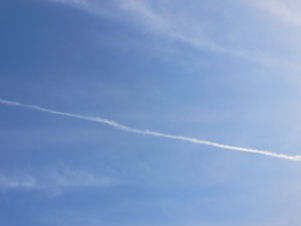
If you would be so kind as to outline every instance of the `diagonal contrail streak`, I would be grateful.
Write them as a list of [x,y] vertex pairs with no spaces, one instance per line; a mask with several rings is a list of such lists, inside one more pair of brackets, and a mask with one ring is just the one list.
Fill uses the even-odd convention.
[[247,148],[221,144],[214,142],[188,137],[168,134],[163,133],[154,131],[138,129],[127,126],[114,121],[98,117],[85,116],[81,115],[58,111],[49,109],[34,105],[30,105],[17,102],[13,101],[5,100],[0,98],[0,104],[19,107],[22,107],[42,112],[46,112],[52,114],[64,116],[89,121],[105,124],[109,125],[118,129],[128,132],[145,135],[161,137],[169,139],[179,140],[186,141],[192,143],[207,145],[223,149],[253,153],[272,157],[284,159],[294,161],[301,161],[301,155],[290,155],[278,153],[273,152],[264,150],[254,149]]

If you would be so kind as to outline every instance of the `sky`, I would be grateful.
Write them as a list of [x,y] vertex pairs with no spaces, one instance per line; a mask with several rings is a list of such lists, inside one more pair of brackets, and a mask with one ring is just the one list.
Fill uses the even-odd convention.
[[[151,132],[171,136],[191,138],[255,150],[263,150],[288,156],[301,155],[301,142],[299,138],[301,131],[301,85],[299,60],[301,56],[301,3],[296,0],[187,0],[20,0],[0,0],[0,225],[10,226],[159,226],[298,226],[301,219],[301,185],[300,180],[301,162],[255,153],[237,151],[198,143],[183,139],[170,139],[166,136],[153,136]],[[115,122],[141,132],[137,133],[115,126]],[[64,114],[58,114],[39,110],[37,107]],[[19,102],[17,106],[4,101]],[[98,122],[106,118],[109,123]]]

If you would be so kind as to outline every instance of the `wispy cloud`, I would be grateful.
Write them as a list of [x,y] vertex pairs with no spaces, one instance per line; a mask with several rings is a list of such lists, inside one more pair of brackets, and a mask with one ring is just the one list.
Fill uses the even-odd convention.
[[54,2],[66,4],[78,7],[87,7],[89,6],[89,2],[86,0],[50,0]]
[[[120,14],[122,16],[118,19],[128,21],[131,17],[133,23],[142,25],[141,28],[152,32],[153,33],[181,42],[201,51],[206,51],[233,56],[252,62],[258,63],[264,65],[275,65],[280,63],[279,60],[264,53],[258,50],[253,52],[232,48],[219,44],[211,38],[207,31],[202,26],[205,21],[202,21],[185,18],[175,13],[166,13],[166,10],[160,11],[153,7],[150,1],[144,0],[111,0],[110,13],[106,12],[105,8],[109,5],[92,0],[48,0],[50,1],[63,3],[87,11],[91,13],[109,17],[116,14]],[[282,61],[281,64],[291,64]]]
[[29,175],[17,175],[19,176],[13,175],[9,176],[3,175],[0,174],[0,188],[5,190],[9,189],[27,189],[25,190],[33,189],[37,188],[37,185],[36,178]]
[[272,157],[284,159],[294,161],[301,161],[301,155],[294,156],[262,150],[246,148],[222,144],[205,140],[202,140],[194,138],[182,136],[173,135],[154,131],[138,129],[127,126],[114,121],[98,117],[85,116],[81,115],[64,112],[57,111],[49,109],[34,105],[23,104],[18,102],[0,99],[0,104],[5,104],[5,105],[21,107],[27,108],[38,111],[50,113],[51,114],[64,116],[98,123],[106,124],[118,129],[128,132],[133,133],[144,135],[154,136],[177,140],[186,141],[192,143],[201,144],[216,147],[222,149],[232,150],[236,151],[253,153],[267,156]]
[[67,167],[62,167],[60,166],[47,169],[40,172],[36,172],[36,174],[20,172],[8,173],[0,173],[0,190],[4,191],[11,190],[24,190],[29,191],[34,190],[39,191],[43,191],[56,195],[62,194],[66,190],[74,189],[105,187],[112,186],[116,181],[110,177],[104,176],[98,176],[86,171],[71,168]]
[[[251,1],[251,4],[254,4],[259,7],[263,9],[269,13],[277,17],[282,20],[282,21],[292,25],[301,26],[301,25],[300,2],[296,1],[292,1],[274,0],[265,0],[263,1],[257,0],[253,1]],[[298,5],[299,7],[299,12],[298,9]]]
[[[182,21],[177,20],[178,15],[171,16],[166,14],[155,11],[146,1],[140,0],[121,0],[121,8],[136,17],[136,21],[145,25],[146,25],[146,28],[163,35],[182,42],[186,43],[195,48],[212,51],[213,52],[223,53],[228,54],[250,60],[255,60],[255,56],[251,56],[251,54],[247,54],[241,51],[236,50],[227,48],[217,44],[210,39],[205,31],[201,29],[201,22],[195,23],[198,24],[194,27],[190,26],[192,21],[186,23]],[[192,31],[188,33],[187,28],[185,31],[179,24],[185,24],[185,27],[190,27]],[[272,63],[272,59],[268,59],[268,57],[264,58],[265,64]]]

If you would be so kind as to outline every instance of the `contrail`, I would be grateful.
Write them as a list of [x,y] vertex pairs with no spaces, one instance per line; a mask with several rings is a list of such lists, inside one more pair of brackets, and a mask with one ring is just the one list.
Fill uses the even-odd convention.
[[114,121],[98,117],[85,116],[81,115],[63,112],[58,111],[49,109],[34,105],[30,105],[17,102],[13,101],[5,100],[0,98],[0,104],[8,105],[11,106],[22,107],[38,111],[50,113],[51,114],[60,115],[73,118],[105,124],[109,125],[118,129],[128,132],[145,135],[161,137],[169,139],[179,140],[186,141],[192,143],[207,145],[223,149],[238,151],[244,152],[248,152],[267,156],[284,159],[294,161],[301,161],[301,155],[294,155],[296,156],[272,152],[264,150],[246,148],[216,143],[216,142],[207,141],[189,137],[173,135],[163,133],[154,131],[138,129],[127,126]]

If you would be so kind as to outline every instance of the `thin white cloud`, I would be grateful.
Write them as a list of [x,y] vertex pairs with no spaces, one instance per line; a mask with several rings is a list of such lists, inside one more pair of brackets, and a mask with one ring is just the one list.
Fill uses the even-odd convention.
[[[141,24],[143,28],[152,32],[189,45],[194,48],[204,51],[207,51],[224,54],[241,58],[248,61],[258,63],[264,65],[274,65],[279,64],[279,60],[276,59],[259,51],[249,52],[238,49],[226,47],[217,43],[210,38],[208,32],[202,29],[202,23],[199,21],[185,21],[185,18],[177,19],[180,15],[168,15],[165,13],[159,12],[152,7],[149,1],[141,0],[112,0],[110,8],[111,13],[107,12],[105,8],[108,7],[108,4],[91,0],[48,0],[50,1],[63,3],[86,11],[98,15],[109,17],[115,17],[115,14],[121,14],[120,20],[124,20],[127,21],[130,17],[134,18],[133,23]],[[291,66],[291,63],[282,61],[281,64]],[[184,26],[179,26],[181,24]]]
[[[123,10],[127,11],[135,17],[137,18],[136,22],[144,24],[146,28],[178,41],[188,44],[193,47],[202,50],[207,50],[213,52],[231,55],[237,57],[265,65],[274,65],[278,63],[278,60],[271,57],[260,52],[247,52],[231,48],[226,47],[218,44],[211,39],[208,35],[206,31],[202,30],[202,23],[194,21],[195,26],[192,26],[193,22],[191,20],[186,22],[184,18],[181,18],[184,22],[177,20],[178,15],[170,16],[160,13],[156,11],[149,5],[147,1],[143,0],[120,0],[121,4],[120,5]],[[182,24],[187,28],[187,27],[191,29],[189,32],[185,29],[178,25]]]
[[232,150],[236,151],[253,153],[267,156],[272,157],[284,159],[294,161],[301,161],[301,155],[295,155],[295,156],[284,154],[272,152],[264,150],[247,148],[221,144],[214,142],[189,137],[173,135],[154,131],[138,129],[127,126],[114,121],[98,117],[85,116],[81,115],[63,112],[53,110],[34,105],[30,105],[8,100],[0,99],[0,104],[5,104],[3,105],[22,107],[27,108],[38,111],[45,112],[52,114],[64,116],[99,123],[106,124],[118,129],[128,132],[133,133],[144,135],[155,136],[170,139],[186,141],[192,143],[201,144],[216,147],[221,149]]
[[66,167],[56,167],[45,170],[42,170],[42,172],[36,172],[36,174],[26,173],[22,172],[22,173],[15,172],[10,174],[6,173],[0,173],[0,190],[4,191],[15,190],[23,190],[30,191],[34,190],[39,191],[43,191],[49,193],[53,196],[60,195],[66,190],[75,189],[105,187],[111,186],[117,182],[112,177],[102,176],[95,175],[89,172],[84,171],[70,168]]
[[66,4],[79,7],[85,7],[89,6],[89,2],[86,0],[50,0],[54,2]]
[[31,176],[27,175],[23,175],[15,176],[16,175],[9,176],[1,175],[0,173],[0,188],[5,190],[8,189],[24,189],[28,190],[30,189],[34,189],[37,187],[37,183],[35,178]]
[[[170,37],[175,39],[189,44],[195,47],[200,48],[208,49],[212,51],[221,52],[228,52],[225,48],[214,43],[209,40],[206,36],[205,32],[195,32],[202,34],[197,37],[191,35],[185,34],[179,26],[177,19],[176,21],[176,16],[172,17],[168,17],[162,13],[157,12],[143,0],[121,0],[121,5],[120,3],[121,8],[136,17],[136,21],[142,23],[147,26],[146,28]],[[187,27],[191,26],[188,22],[185,26]],[[239,54],[238,52],[234,53],[232,54]]]
[[120,3],[120,8],[124,10],[134,14],[141,18],[143,22],[144,23],[156,30],[162,32],[167,33],[172,30],[171,24],[164,18],[158,14],[156,13],[142,1],[134,0],[124,1],[126,0],[121,0]]
[[[92,13],[96,11],[95,10],[91,4],[89,0],[47,0],[49,1],[60,4],[68,5],[69,6],[82,10]],[[100,13],[100,10],[96,10],[99,11]]]
[[259,7],[263,9],[269,13],[277,17],[283,21],[287,23],[292,25],[301,26],[301,25],[300,2],[296,1],[292,1],[274,0],[266,0],[262,1],[260,0],[256,0],[249,3],[254,4]]

